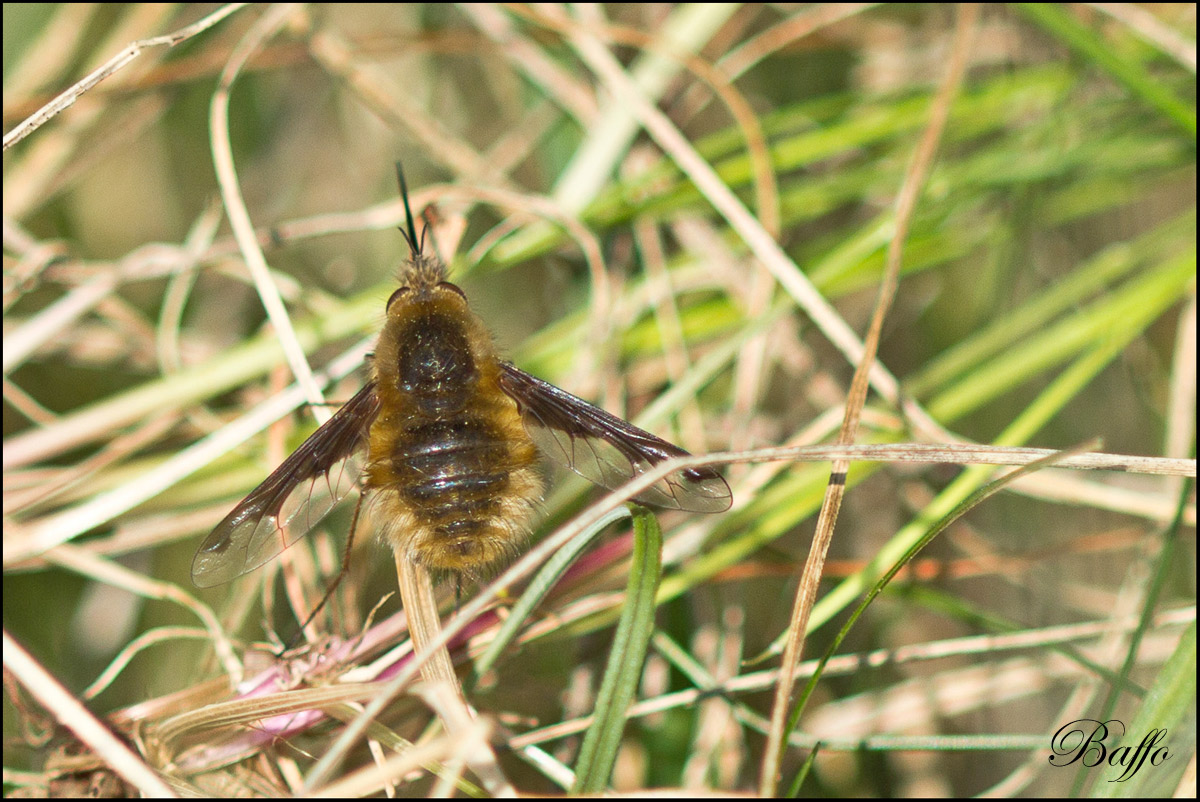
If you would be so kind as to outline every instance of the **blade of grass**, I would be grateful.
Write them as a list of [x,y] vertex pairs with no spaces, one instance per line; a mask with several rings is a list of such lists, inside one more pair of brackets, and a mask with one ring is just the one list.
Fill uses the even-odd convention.
[[1122,51],[1081,24],[1064,8],[1051,4],[1024,3],[1016,5],[1026,16],[1078,53],[1089,59],[1123,85],[1134,95],[1154,107],[1194,139],[1197,132],[1195,108],[1178,98],[1162,86],[1162,81],[1148,74],[1139,63],[1121,55]]
[[476,680],[491,669],[499,658],[507,649],[528,617],[576,558],[609,524],[629,515],[627,507],[619,507],[601,519],[592,527],[582,532],[554,554],[537,574],[505,620],[499,631],[475,664],[474,675]]
[[[1011,472],[975,490],[932,526],[908,549],[874,585],[851,614],[822,657],[818,666],[800,693],[788,719],[787,732],[795,730],[807,702],[823,674],[824,668],[866,609],[900,571],[905,566],[935,537],[968,512],[1018,478],[1054,464],[1067,456],[1091,450],[1098,445],[1093,442],[1045,458]],[[795,797],[799,795],[799,785],[793,785],[790,796]],[[797,784],[806,774],[802,771],[793,781]]]
[[662,534],[656,517],[647,510],[632,505],[634,545],[625,605],[617,627],[604,676],[596,701],[593,721],[584,738],[576,768],[576,778],[572,794],[602,793],[607,787],[620,743],[628,710],[638,684],[654,625],[656,591],[661,576]]

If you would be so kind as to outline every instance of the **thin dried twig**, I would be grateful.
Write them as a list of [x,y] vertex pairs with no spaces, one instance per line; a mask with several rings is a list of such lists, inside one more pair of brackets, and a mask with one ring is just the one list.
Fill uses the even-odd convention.
[[[868,390],[868,375],[873,368],[884,321],[894,299],[901,265],[901,257],[913,211],[925,182],[949,115],[950,104],[958,92],[964,76],[971,36],[979,13],[976,4],[960,5],[953,53],[945,76],[931,109],[931,117],[906,176],[896,203],[896,227],[889,247],[887,267],[880,288],[877,302],[845,406],[845,416],[838,437],[839,445],[854,442]],[[810,617],[845,490],[849,461],[837,459],[833,462],[830,478],[807,559],[803,568],[788,630],[788,637],[781,664],[780,680],[775,690],[770,729],[759,778],[759,792],[766,797],[775,796],[786,739],[786,727],[790,717],[795,668],[800,660]]]
[[58,114],[72,105],[86,92],[130,63],[148,48],[162,46],[172,47],[206,30],[249,3],[233,3],[220,8],[197,22],[166,35],[136,41],[24,120],[3,138],[3,150],[7,150]]

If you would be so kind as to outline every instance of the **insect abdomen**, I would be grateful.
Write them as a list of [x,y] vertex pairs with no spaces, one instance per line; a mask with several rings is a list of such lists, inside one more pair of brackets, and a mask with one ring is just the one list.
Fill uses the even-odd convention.
[[477,575],[512,556],[524,541],[535,500],[540,496],[541,482],[536,470],[537,451],[524,429],[515,405],[500,388],[498,363],[483,327],[449,290],[434,287],[426,298],[402,299],[389,308],[395,339],[381,337],[374,362],[380,387],[381,412],[371,430],[367,485],[376,491],[375,507],[382,530],[396,551],[434,570]]

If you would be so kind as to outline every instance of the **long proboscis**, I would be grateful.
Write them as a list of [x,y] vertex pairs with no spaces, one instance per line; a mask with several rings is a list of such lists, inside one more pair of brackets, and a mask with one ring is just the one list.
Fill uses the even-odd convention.
[[419,242],[415,229],[415,223],[411,208],[406,181],[401,162],[397,161],[395,165],[402,199],[404,205],[407,227],[407,233],[402,229],[404,235],[414,256],[421,254],[423,247],[423,237]]

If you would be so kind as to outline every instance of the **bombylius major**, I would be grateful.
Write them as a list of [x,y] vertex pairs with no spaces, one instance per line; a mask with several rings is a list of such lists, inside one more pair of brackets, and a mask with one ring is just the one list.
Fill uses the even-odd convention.
[[[374,518],[394,551],[436,572],[475,578],[513,556],[524,541],[543,485],[536,468],[538,447],[581,476],[613,490],[655,465],[688,452],[499,359],[489,331],[471,310],[461,289],[446,281],[446,266],[423,252],[424,237],[418,240],[403,175],[399,172],[411,256],[402,270],[401,285],[386,302],[386,318],[374,353],[371,380],[311,436],[214,528],[194,556],[191,578],[199,588],[219,585],[259,567],[310,531],[361,479],[362,499],[370,495]],[[674,472],[636,497],[641,503],[696,512],[721,512],[732,506],[731,490],[715,468],[699,467]]]

